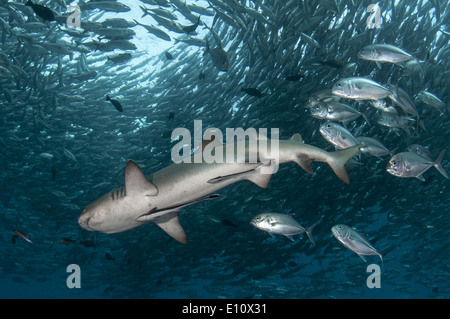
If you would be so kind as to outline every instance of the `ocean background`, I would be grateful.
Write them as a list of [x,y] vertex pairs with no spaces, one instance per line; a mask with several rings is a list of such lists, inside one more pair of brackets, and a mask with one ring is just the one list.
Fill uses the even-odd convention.
[[[115,235],[82,230],[77,221],[84,207],[111,190],[124,186],[124,171],[127,160],[136,160],[147,176],[171,164],[171,151],[178,140],[170,138],[172,131],[180,126],[194,132],[194,120],[202,120],[203,130],[214,127],[226,132],[226,128],[278,128],[282,140],[299,132],[306,143],[332,152],[335,148],[318,133],[321,120],[312,117],[307,105],[316,92],[329,89],[342,77],[369,76],[379,83],[397,85],[411,96],[426,130],[411,120],[406,128],[390,128],[377,124],[379,112],[366,101],[342,100],[367,115],[347,123],[347,129],[355,135],[377,137],[393,154],[404,151],[409,144],[425,145],[435,160],[443,149],[448,149],[450,138],[449,95],[450,80],[449,3],[443,0],[379,1],[380,28],[367,27],[369,1],[303,1],[297,0],[211,1],[211,5],[244,22],[233,26],[218,16],[206,1],[185,1],[208,9],[213,15],[201,14],[201,21],[216,31],[231,62],[228,72],[219,72],[204,48],[174,40],[189,37],[166,30],[148,15],[143,17],[139,6],[158,7],[141,0],[119,0],[131,8],[126,12],[81,9],[81,26],[115,17],[156,26],[171,36],[171,41],[164,41],[139,26],[129,27],[136,32],[131,41],[137,49],[105,51],[89,46],[82,51],[80,42],[107,41],[96,35],[95,27],[83,38],[74,38],[57,29],[55,20],[42,28],[26,28],[19,25],[39,21],[33,13],[4,1],[0,5],[0,16],[7,24],[2,30],[2,67],[9,68],[11,76],[1,75],[0,155],[0,298],[82,298],[219,299],[444,298],[450,298],[450,182],[433,167],[424,173],[425,180],[392,176],[385,170],[390,155],[379,158],[363,154],[360,161],[346,166],[351,180],[349,186],[341,182],[326,163],[313,163],[313,176],[294,163],[282,164],[265,190],[245,180],[219,190],[220,198],[184,207],[178,216],[188,238],[187,246],[177,242],[152,223]],[[305,228],[319,221],[314,231],[315,247],[303,233],[292,241],[281,235],[272,236],[249,225],[252,217],[263,212],[289,213]],[[358,59],[357,52],[371,43],[388,43],[400,47],[421,61],[421,69],[411,71],[390,63],[380,64]],[[334,224],[347,224],[360,232],[384,255],[382,264],[378,256],[366,256],[366,263],[336,240],[330,230]],[[417,98],[417,93],[426,89],[447,104],[444,113]],[[43,42],[61,42],[71,53],[39,52],[33,46]],[[68,265],[79,265],[81,288],[68,288]],[[381,288],[368,288],[369,264],[379,264]],[[193,38],[207,39],[212,48],[219,46],[212,33],[201,24]],[[61,14],[69,1],[39,1]],[[233,8],[237,4],[257,10],[268,22]],[[177,9],[175,0],[167,10],[174,11],[182,25],[193,24]],[[107,59],[125,52],[133,54],[131,60],[115,63]],[[104,98],[107,94],[122,103],[122,113]],[[258,88],[262,97],[247,94],[240,88]],[[441,164],[450,173],[448,151]],[[20,67],[26,73],[12,73],[11,64]],[[296,82],[285,79],[288,75],[302,75]],[[24,233],[33,243],[23,240],[14,230]],[[77,77],[95,71],[93,75],[78,81]],[[338,67],[324,61],[339,60]],[[167,60],[166,50],[175,58]],[[24,19],[13,18],[14,12]]]

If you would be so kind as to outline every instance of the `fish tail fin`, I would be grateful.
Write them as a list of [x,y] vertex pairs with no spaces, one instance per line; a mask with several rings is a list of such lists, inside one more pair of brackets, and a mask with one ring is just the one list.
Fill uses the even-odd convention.
[[349,184],[350,180],[347,172],[345,168],[345,164],[357,154],[362,146],[361,144],[346,149],[340,150],[333,152],[331,152],[329,158],[327,162],[333,170],[334,172],[344,183]]
[[140,8],[143,12],[144,13],[141,18],[145,17],[146,15],[150,15],[147,8],[143,7],[144,6],[139,6]]
[[316,245],[315,242],[314,238],[312,234],[312,230],[316,227],[319,222],[317,222],[315,223],[306,230],[306,233],[308,237],[311,241],[313,245]]
[[445,170],[444,169],[441,165],[441,163],[445,155],[446,151],[446,149],[442,150],[434,164],[434,166],[444,177],[448,179],[449,178]]
[[209,51],[210,50],[209,43],[208,39],[206,39],[206,49],[204,53],[203,54],[204,57]]

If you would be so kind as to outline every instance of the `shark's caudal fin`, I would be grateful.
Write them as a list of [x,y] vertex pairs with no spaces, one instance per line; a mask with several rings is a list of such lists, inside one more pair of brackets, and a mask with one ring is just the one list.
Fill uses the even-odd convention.
[[345,149],[329,153],[329,157],[327,162],[336,174],[344,183],[349,184],[350,180],[347,172],[345,168],[345,164],[359,152],[362,145],[358,145]]
[[153,221],[156,224],[168,234],[179,242],[183,244],[187,244],[187,237],[185,232],[179,222],[178,216],[178,212],[175,211],[155,218]]

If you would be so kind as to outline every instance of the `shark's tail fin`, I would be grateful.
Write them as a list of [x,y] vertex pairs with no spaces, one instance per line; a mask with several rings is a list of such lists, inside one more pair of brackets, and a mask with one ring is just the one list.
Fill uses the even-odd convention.
[[357,155],[363,145],[358,145],[345,149],[336,151],[330,153],[327,162],[336,174],[344,183],[349,184],[350,180],[347,172],[345,168],[345,164],[356,155]]

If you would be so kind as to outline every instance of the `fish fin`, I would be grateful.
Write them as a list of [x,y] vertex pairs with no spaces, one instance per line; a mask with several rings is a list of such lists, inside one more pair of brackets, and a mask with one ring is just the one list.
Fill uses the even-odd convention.
[[327,162],[336,174],[344,183],[349,184],[350,180],[347,172],[345,168],[345,164],[356,155],[357,155],[363,145],[359,144],[360,145],[352,146],[352,147],[330,153],[329,159]]
[[206,49],[203,54],[203,56],[204,56],[209,53],[210,50],[209,43],[208,39],[206,39]]
[[311,165],[312,161],[308,159],[302,157],[298,155],[296,157],[295,155],[294,162],[296,163],[300,166],[308,173],[312,175],[314,174],[314,172]]
[[364,256],[360,254],[357,255],[360,257],[365,263],[366,261],[366,260]]
[[294,241],[295,240],[293,236],[291,235],[284,235],[292,241]]
[[179,242],[183,244],[187,244],[187,237],[185,232],[183,228],[179,222],[178,216],[178,212],[175,211],[155,218],[153,221],[156,224],[170,236],[175,239]]
[[416,178],[423,182],[425,181],[425,179],[421,174],[417,176],[416,177]]
[[[311,166],[312,161],[306,158],[303,158],[297,155],[296,157],[295,155],[294,162],[296,163],[300,166],[308,173],[312,175],[314,172]],[[301,136],[299,133],[295,133],[290,139],[290,140],[295,141],[299,143],[304,144]]]
[[266,188],[267,188],[270,181],[272,175],[270,174],[252,173],[254,174],[249,174],[249,175],[246,179],[252,182],[258,186],[265,189]]
[[380,62],[376,62],[377,67],[380,69],[382,69],[382,64]]
[[137,192],[146,194],[144,196],[156,196],[158,193],[158,188],[150,182],[146,178],[142,170],[135,162],[131,160],[127,162],[125,173],[125,189],[127,194],[137,193]]
[[300,134],[298,133],[294,134],[290,139],[292,140],[303,144],[303,140]]
[[306,230],[306,233],[309,238],[311,241],[313,245],[315,245],[315,241],[312,234],[312,230],[316,227],[319,222],[317,222],[315,223]]
[[271,237],[274,238],[275,236],[273,233],[269,232],[268,232]]
[[434,166],[444,177],[448,179],[449,178],[446,172],[442,166],[441,165],[442,159],[444,158],[446,151],[446,149],[445,149],[443,150],[442,150],[437,159],[435,162]]

